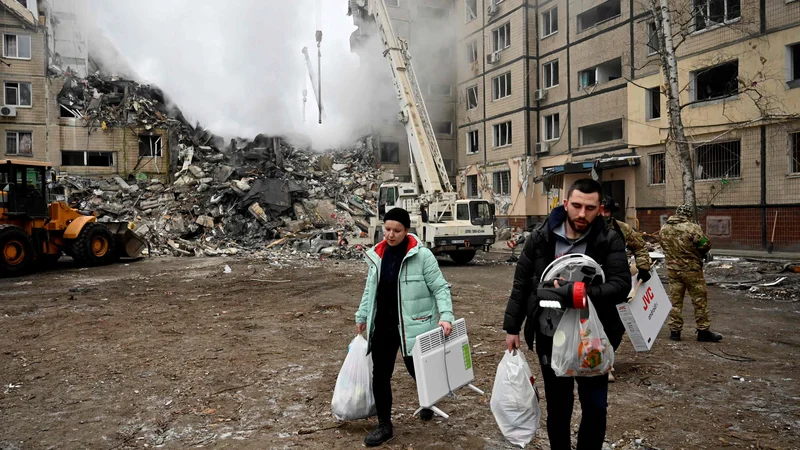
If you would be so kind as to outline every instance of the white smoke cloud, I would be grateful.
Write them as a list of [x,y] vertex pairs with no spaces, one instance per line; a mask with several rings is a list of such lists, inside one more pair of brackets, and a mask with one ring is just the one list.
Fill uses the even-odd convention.
[[[159,86],[181,109],[186,116],[224,137],[252,137],[259,133],[287,136],[299,135],[311,137],[314,148],[320,149],[350,144],[355,139],[367,133],[373,110],[368,104],[376,92],[393,89],[391,84],[376,85],[369,73],[359,68],[359,58],[350,52],[349,37],[355,28],[347,12],[347,0],[150,0],[122,1],[90,0],[89,9],[95,23],[125,58],[131,67],[144,81]],[[322,87],[326,116],[322,125],[317,124],[317,107],[301,49],[307,45],[316,69],[315,31],[319,25],[323,32],[322,51]],[[302,90],[308,89],[305,124],[303,120]],[[388,72],[388,65],[379,69]]]

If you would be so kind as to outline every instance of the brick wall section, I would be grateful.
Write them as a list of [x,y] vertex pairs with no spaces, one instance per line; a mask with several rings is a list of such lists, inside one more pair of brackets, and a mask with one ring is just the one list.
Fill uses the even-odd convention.
[[[755,250],[765,250],[762,246],[762,231],[761,208],[713,208],[707,212],[706,216],[725,217],[730,217],[730,237],[709,235],[713,248],[722,249]],[[776,208],[772,207],[767,208],[767,240],[770,241],[776,210],[779,214],[775,232],[774,251],[800,251],[800,228],[796,225],[800,219],[800,207],[793,206]],[[674,214],[674,209],[637,209],[637,216],[641,230],[648,233],[656,233],[660,228],[660,218],[662,214],[670,215]],[[702,229],[707,230],[705,217],[700,217]]]

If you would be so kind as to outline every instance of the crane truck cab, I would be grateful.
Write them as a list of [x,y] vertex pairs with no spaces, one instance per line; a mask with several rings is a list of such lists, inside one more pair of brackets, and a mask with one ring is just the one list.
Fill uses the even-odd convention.
[[427,202],[419,195],[417,186],[413,183],[390,182],[381,185],[378,200],[378,216],[372,218],[370,234],[375,245],[383,239],[382,220],[387,211],[400,206],[407,210],[411,217],[411,229],[434,254],[446,254],[458,264],[465,264],[473,259],[478,248],[486,252],[495,241],[494,227],[495,213],[494,205],[484,199],[458,199],[453,195],[442,194],[439,200]]
[[64,253],[70,255],[78,264],[91,266],[111,263],[121,256],[135,257],[139,255],[146,244],[128,228],[128,222],[112,222],[98,223],[96,217],[85,215],[61,202],[48,202],[49,183],[53,181],[52,167],[49,163],[9,159],[0,161],[0,276],[22,275],[38,265],[45,265],[56,260]]

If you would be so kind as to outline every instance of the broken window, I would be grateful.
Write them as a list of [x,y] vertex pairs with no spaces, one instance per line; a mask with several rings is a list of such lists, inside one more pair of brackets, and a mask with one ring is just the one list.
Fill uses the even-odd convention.
[[579,33],[600,23],[621,15],[621,4],[620,0],[609,0],[578,15],[577,20],[577,28]]
[[698,31],[708,28],[739,18],[741,14],[740,0],[694,0],[694,8],[695,30]]
[[695,179],[702,180],[736,178],[740,177],[741,165],[741,144],[739,140],[734,141],[722,142],[716,142],[695,147],[695,158],[696,164]]
[[800,43],[798,43],[793,45],[787,46],[786,58],[787,60],[787,81],[791,87],[800,87]]
[[559,8],[555,7],[543,13],[542,14],[542,38],[552,35],[558,31],[558,9]]
[[31,106],[32,104],[31,83],[4,82],[5,105],[16,106]]
[[66,166],[91,167],[114,167],[114,152],[82,151],[61,151],[62,162],[61,165]]
[[503,50],[509,47],[511,43],[511,39],[510,22],[509,22],[497,28],[492,31],[493,41],[493,51],[498,52]]
[[14,131],[6,131],[6,154],[13,155],[33,156],[32,141],[32,132]]
[[476,62],[478,58],[478,52],[477,41],[474,40],[467,44],[467,57],[468,63],[472,64]]
[[476,85],[467,88],[466,92],[467,102],[467,110],[470,110],[478,107],[478,86]]
[[664,184],[666,177],[666,153],[658,153],[649,155],[650,168],[649,175],[649,185],[655,185]]
[[646,90],[646,116],[647,120],[652,120],[661,118],[661,96],[660,87],[654,87]]
[[789,156],[789,172],[792,174],[800,174],[800,132],[790,133],[789,138],[790,153]]
[[603,63],[597,66],[579,72],[579,88],[585,88],[597,84],[601,84],[621,78],[622,74],[622,67],[621,58],[616,58],[616,59]]
[[560,135],[559,114],[554,114],[543,117],[544,133],[544,138],[546,141],[558,139]]
[[477,175],[469,175],[466,177],[467,191],[467,196],[470,198],[479,198],[478,179]]
[[467,154],[476,154],[479,150],[479,134],[478,130],[467,131],[466,136],[467,147],[466,150]]
[[701,101],[722,98],[738,94],[738,60],[730,62],[709,68],[707,68],[692,72],[694,101]]
[[380,161],[384,163],[399,163],[399,143],[395,142],[382,142],[380,149]]
[[139,157],[163,157],[162,137],[157,135],[139,135]]
[[3,34],[3,56],[7,58],[26,59],[31,59],[31,37],[27,35]]
[[511,72],[507,72],[492,79],[492,99],[497,100],[511,95]]
[[559,85],[559,73],[558,60],[556,60],[551,62],[547,63],[542,66],[544,83],[544,88],[551,88]]
[[511,195],[510,180],[510,171],[501,171],[499,172],[493,172],[493,193],[500,195]]
[[77,111],[67,107],[63,105],[59,105],[60,107],[60,117],[63,118],[76,118],[81,117],[80,113],[77,112]]
[[445,134],[449,135],[452,134],[452,122],[448,121],[438,121],[433,123],[435,133],[441,134]]
[[24,7],[26,8],[28,7],[27,0],[15,0]]
[[477,0],[465,0],[465,23],[471,22],[477,18]]
[[648,55],[651,55],[657,53],[659,48],[660,48],[658,34],[656,24],[653,20],[647,23],[647,45]]
[[428,86],[429,95],[444,96],[450,96],[452,92],[452,88],[451,84],[433,83]]
[[580,145],[589,145],[616,140],[622,139],[623,130],[622,119],[586,126],[579,128]]
[[512,144],[512,125],[511,121],[493,125],[493,143],[494,147],[500,147],[507,146]]

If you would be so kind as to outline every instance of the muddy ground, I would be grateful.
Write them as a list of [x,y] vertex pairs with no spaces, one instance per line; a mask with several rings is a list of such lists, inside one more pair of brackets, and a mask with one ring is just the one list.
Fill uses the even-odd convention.
[[[64,261],[58,270],[0,282],[0,449],[125,448],[357,448],[375,419],[338,424],[330,414],[331,391],[353,333],[353,318],[363,287],[365,263],[344,261],[306,262],[280,268],[263,261],[230,258],[178,259],[161,258],[81,270]],[[630,443],[639,438],[648,446],[664,449],[714,449],[721,448],[800,449],[800,335],[800,303],[790,300],[755,298],[746,291],[710,287],[713,329],[726,334],[722,344],[700,344],[693,339],[693,329],[687,325],[683,342],[668,341],[666,328],[650,353],[636,353],[626,341],[617,356],[616,381],[610,388],[608,441]],[[395,375],[395,439],[383,448],[508,448],[489,410],[489,397],[466,391],[440,405],[452,418],[423,423],[410,415],[415,409],[416,389],[400,363]],[[503,349],[502,317],[514,267],[497,261],[458,267],[443,263],[444,274],[451,283],[456,317],[467,317],[477,384],[489,393]],[[548,448],[544,430],[529,448]],[[692,324],[692,309],[687,300],[686,322]],[[232,273],[222,273],[226,263]]]

